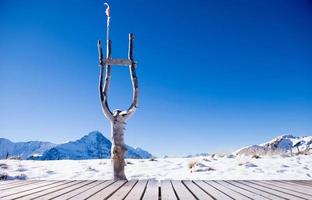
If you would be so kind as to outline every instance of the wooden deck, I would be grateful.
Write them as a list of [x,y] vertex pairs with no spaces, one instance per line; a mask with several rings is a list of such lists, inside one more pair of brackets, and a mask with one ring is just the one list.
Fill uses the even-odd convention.
[[146,200],[155,200],[159,199],[170,200],[178,199],[185,200],[199,199],[208,200],[220,199],[220,200],[243,199],[271,199],[278,200],[289,199],[293,200],[300,199],[312,200],[312,181],[303,181],[305,180],[296,181],[215,181],[196,180],[176,181],[178,180],[168,181],[142,180],[138,181],[134,180],[128,181],[114,181],[110,180],[104,181],[72,181],[68,180],[58,181],[36,181],[29,180],[25,181],[4,181],[0,182],[0,200],[15,199],[21,199],[25,200],[34,199],[59,199],[57,200],[70,199],[78,200],[87,199],[110,199],[119,200],[123,199],[130,200],[137,200],[141,199]]

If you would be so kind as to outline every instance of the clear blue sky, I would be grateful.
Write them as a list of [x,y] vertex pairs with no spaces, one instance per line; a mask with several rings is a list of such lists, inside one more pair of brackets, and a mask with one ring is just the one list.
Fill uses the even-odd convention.
[[[281,134],[307,135],[312,134],[312,1],[278,0],[269,1],[245,0],[231,1],[227,0],[169,1],[133,1],[111,0],[111,38],[113,42],[113,57],[127,57],[128,33],[133,31],[136,35],[135,46],[135,57],[139,63],[137,68],[140,90],[140,107],[129,121],[125,137],[128,144],[142,147],[157,155],[183,155],[206,152],[230,151],[245,145],[263,142]],[[41,140],[59,143],[77,139],[93,130],[99,130],[109,137],[110,125],[102,113],[98,96],[98,59],[96,43],[98,39],[105,39],[106,23],[105,10],[102,0],[83,1],[39,0],[20,1],[16,0],[0,0],[0,136],[16,141]],[[109,102],[112,108],[127,108],[131,101],[132,93],[128,69],[115,67],[113,71]]]

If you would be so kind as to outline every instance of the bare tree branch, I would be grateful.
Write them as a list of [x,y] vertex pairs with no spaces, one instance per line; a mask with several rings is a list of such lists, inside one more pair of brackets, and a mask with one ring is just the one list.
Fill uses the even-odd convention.
[[[109,108],[107,100],[108,98],[108,92],[110,83],[111,75],[111,66],[109,65],[105,65],[105,81],[104,83],[103,73],[104,75],[103,57],[101,41],[99,39],[98,43],[98,47],[100,66],[100,70],[99,87],[100,101],[101,99],[102,109],[104,114],[108,119],[113,120],[113,115],[110,109]],[[108,45],[107,49],[110,50],[110,41],[108,41]],[[110,57],[111,51],[107,52],[107,57]]]
[[128,59],[131,60],[131,65],[129,66],[131,79],[132,83],[133,93],[133,98],[132,103],[126,112],[123,112],[124,115],[126,119],[130,118],[135,111],[138,106],[138,97],[139,93],[138,86],[138,80],[136,74],[135,63],[133,57],[133,46],[134,36],[131,32],[129,35],[129,46],[128,55]]

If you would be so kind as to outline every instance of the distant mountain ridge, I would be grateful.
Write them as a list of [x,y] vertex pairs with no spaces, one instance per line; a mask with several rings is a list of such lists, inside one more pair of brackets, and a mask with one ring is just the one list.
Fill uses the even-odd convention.
[[18,156],[23,159],[26,159],[31,155],[41,154],[47,150],[52,148],[57,145],[49,142],[34,141],[24,142],[18,142],[14,143],[9,140],[4,138],[0,138],[0,159],[6,158],[8,156]]
[[[70,159],[74,160],[87,159],[93,159],[110,158],[111,154],[110,150],[111,148],[111,142],[101,133],[97,131],[93,131],[87,135],[75,141],[71,141],[63,144],[55,144],[47,142],[32,141],[30,142],[20,142],[14,143],[7,139],[0,138],[0,159],[4,159],[7,155],[12,156],[18,156],[23,159],[44,160],[57,160]],[[130,146],[126,145],[127,150],[125,156],[127,158],[135,158],[140,159],[153,157],[150,153],[140,148],[134,148]]]
[[311,151],[312,151],[312,136],[308,136],[296,137],[292,135],[281,135],[268,142],[261,144],[257,145],[253,145],[242,148],[233,153],[239,155],[270,155],[286,153],[307,153]]

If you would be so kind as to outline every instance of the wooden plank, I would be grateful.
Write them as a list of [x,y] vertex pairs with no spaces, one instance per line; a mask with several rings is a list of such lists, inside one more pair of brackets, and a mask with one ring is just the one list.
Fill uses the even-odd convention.
[[35,184],[33,183],[42,182],[40,181],[28,181],[22,180],[24,181],[17,181],[13,183],[8,184],[4,184],[0,186],[0,190],[4,190],[13,188],[20,187],[26,185]]
[[47,188],[41,187],[43,188],[38,188],[38,190],[30,190],[23,193],[17,194],[10,196],[11,199],[16,199],[18,198],[20,200],[27,200],[40,198],[41,196],[46,195],[53,192],[64,189],[65,188],[69,187],[73,185],[75,185],[80,182],[74,181],[64,181],[63,184],[59,185],[53,185]]
[[87,199],[91,200],[94,200],[105,199],[105,200],[109,198],[111,196],[127,182],[126,180],[120,180],[118,181],[117,181],[110,185],[104,189],[101,190]]
[[211,195],[211,196],[217,200],[231,200],[233,199],[226,194],[219,190],[218,190],[210,185],[209,186],[206,182],[199,180],[195,180],[197,181],[192,181],[207,193]]
[[177,198],[172,185],[171,182],[172,181],[166,180],[162,181],[161,182],[161,200],[172,200],[177,199]]
[[104,182],[105,181],[89,181],[89,184],[85,185],[82,187],[72,191],[60,196],[53,199],[54,200],[62,200],[71,198],[76,196],[96,186]]
[[311,183],[300,180],[291,180],[289,181],[299,185],[303,185],[307,186],[312,187],[312,184]]
[[125,200],[140,200],[142,198],[147,185],[148,180],[140,180],[134,187],[126,197]]
[[278,185],[277,183],[273,184],[268,182],[257,181],[255,182],[254,183],[265,187],[274,189],[278,191],[283,192],[287,194],[289,194],[300,198],[307,199],[312,199],[312,196],[307,194],[301,193],[303,192],[298,192],[288,188],[288,189],[283,188]]
[[[127,66],[131,65],[133,61],[132,61],[129,59],[124,59],[116,58],[114,59],[103,59],[103,64],[105,65],[120,66]],[[134,63],[136,63],[135,61]]]
[[288,181],[277,181],[283,183],[283,184],[287,184],[288,185],[302,188],[310,190],[312,190],[312,187],[308,186],[295,183]]
[[4,181],[0,180],[0,188],[5,187],[16,185],[23,184],[29,182],[33,182],[29,180],[6,180]]
[[[129,200],[150,199],[189,199],[220,199],[224,200],[233,199],[253,199],[257,200],[264,199],[272,199],[276,200],[289,199],[312,199],[312,192],[311,181],[295,180],[287,181],[283,180],[275,181],[195,181],[188,180],[184,181],[161,181],[160,195],[159,193],[158,181],[154,180],[147,181],[147,180],[138,181],[134,180],[130,181],[114,181],[109,181],[16,181],[0,185],[0,199],[4,200],[17,198],[23,200],[38,199],[55,199],[59,200],[66,199],[73,199],[77,200],[88,199],[110,199],[114,200],[123,199]],[[1,190],[2,187],[6,189]]]
[[312,180],[297,180],[300,182],[304,182],[310,185],[312,185]]
[[43,182],[41,181],[20,181],[12,185],[4,185],[0,187],[0,190],[5,190],[13,188],[22,187],[26,185],[35,184],[39,182]]
[[293,191],[294,191],[307,194],[310,195],[312,195],[312,188],[309,188],[303,187],[299,185],[290,185],[286,183],[275,181],[261,181],[263,182],[270,185],[274,185],[278,187],[279,187]]
[[221,191],[222,191],[234,199],[247,200],[251,199],[238,192],[232,190],[214,181],[203,181],[215,188]]
[[270,199],[270,198],[265,197],[249,191],[236,186],[224,181],[215,181],[218,183],[231,190],[241,194],[249,198],[257,200]]
[[84,200],[90,197],[100,191],[104,189],[114,183],[116,181],[111,180],[109,181],[105,181],[102,183],[93,187],[88,190],[84,191],[84,192],[77,195],[69,199],[78,200]]
[[20,182],[20,180],[0,180],[0,185],[2,185],[16,183]]
[[131,190],[135,185],[138,181],[136,180],[131,180],[129,181],[124,185],[116,192],[110,197],[107,199],[113,200],[117,200],[124,199]]
[[12,188],[7,190],[1,191],[0,198],[3,197],[18,193],[22,193],[22,192],[34,189],[39,188],[43,186],[50,185],[56,182],[57,181],[42,181],[44,182],[33,183],[35,184],[24,185],[20,187],[16,188]]
[[199,187],[196,185],[190,180],[186,180],[182,182],[184,183],[183,184],[189,189],[187,190],[190,190],[193,195],[196,196],[196,200],[197,199],[214,200],[210,195],[205,192]]
[[158,200],[159,196],[159,194],[158,181],[156,180],[149,180],[147,184],[146,189],[144,193],[144,195],[142,199],[145,200],[154,200],[152,199]]
[[279,180],[277,181],[282,182],[295,185],[299,186],[303,186],[306,187],[311,188],[312,186],[308,185],[299,184],[298,181],[290,180]]
[[266,198],[274,200],[281,200],[286,199],[278,196],[276,196],[270,193],[257,189],[254,188],[240,183],[235,181],[225,181],[228,182],[230,184],[235,185],[235,186],[243,189],[255,194],[257,194],[264,197],[265,198]]
[[39,192],[51,190],[51,188],[55,188],[64,187],[64,185],[72,183],[74,181],[57,181],[53,183],[55,184],[51,184],[36,188],[28,190],[25,191],[12,194],[9,196],[3,197],[3,199],[8,199],[21,198],[27,199],[26,196],[30,196],[35,194]]
[[302,198],[299,198],[292,195],[286,194],[282,192],[278,191],[274,189],[265,187],[255,184],[255,182],[251,181],[237,181],[243,184],[247,185],[251,187],[256,188],[263,191],[270,193],[275,195],[286,199],[290,199],[294,200],[297,199],[297,200]]
[[44,200],[53,199],[57,197],[61,196],[65,194],[80,188],[86,185],[90,184],[90,181],[75,181],[79,183],[77,184],[76,184],[66,187],[63,188],[41,196],[38,198],[35,199],[37,200]]
[[175,192],[178,197],[178,199],[183,200],[189,200],[196,199],[193,195],[185,186],[181,181],[174,180],[172,181],[171,182]]

